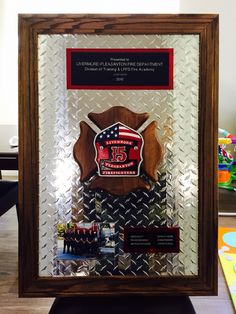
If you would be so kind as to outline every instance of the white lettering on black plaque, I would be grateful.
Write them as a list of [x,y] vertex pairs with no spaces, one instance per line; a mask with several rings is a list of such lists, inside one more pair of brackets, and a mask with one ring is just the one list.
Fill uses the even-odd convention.
[[173,49],[169,48],[170,49],[79,49],[69,48],[66,50],[67,58],[67,88],[70,89],[173,89]]
[[139,253],[148,253],[171,252],[179,252],[179,228],[174,228],[163,227],[159,228],[125,228],[124,233],[124,251],[128,253],[128,252]]

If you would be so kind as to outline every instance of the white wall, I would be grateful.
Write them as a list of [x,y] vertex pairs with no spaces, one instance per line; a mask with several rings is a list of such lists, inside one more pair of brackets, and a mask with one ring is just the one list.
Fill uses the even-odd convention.
[[235,60],[236,54],[236,37],[235,33],[236,29],[236,1],[234,0],[180,0],[180,13],[219,13],[220,17],[220,69],[219,92],[219,126],[236,135],[236,80],[235,76],[236,70],[236,64]]
[[0,124],[17,124],[17,104],[16,83],[17,85],[16,76],[17,60],[16,55],[17,47],[17,43],[15,40],[15,32],[11,31],[16,27],[14,20],[11,27],[10,21],[7,20],[7,16],[5,14],[7,7],[6,1],[1,1],[0,4]]

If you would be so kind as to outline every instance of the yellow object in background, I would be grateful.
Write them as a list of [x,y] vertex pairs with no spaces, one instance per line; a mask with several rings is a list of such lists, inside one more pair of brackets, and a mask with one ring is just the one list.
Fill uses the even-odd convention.
[[225,228],[221,227],[219,228],[218,239],[218,253],[224,275],[229,291],[235,311],[236,311],[236,228]]
[[220,145],[225,144],[225,145],[229,144],[233,143],[232,142],[231,138],[219,138],[218,141],[219,146]]
[[219,254],[219,256],[221,264],[227,284],[232,301],[233,305],[236,311],[236,274],[234,268],[235,270],[236,258],[236,254],[223,253],[225,254],[223,256]]

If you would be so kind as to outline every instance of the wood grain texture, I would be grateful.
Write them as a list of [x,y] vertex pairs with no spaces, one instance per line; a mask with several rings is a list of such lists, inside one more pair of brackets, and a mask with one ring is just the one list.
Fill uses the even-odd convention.
[[81,170],[80,181],[83,182],[91,177],[96,171],[97,167],[95,161],[95,153],[94,146],[93,144],[96,133],[92,130],[86,122],[82,121],[81,123],[80,121],[80,136],[78,140],[76,142],[74,146],[73,151],[74,158],[79,165]]
[[[37,58],[37,34],[30,29],[28,21],[23,19],[19,19],[19,32],[21,39],[19,43],[19,87],[21,92],[19,94],[19,245],[19,269],[23,271],[19,271],[19,291],[24,290],[31,286],[38,274],[37,260],[38,252],[38,229],[32,226],[38,226],[38,193],[39,189],[38,174],[39,171],[38,166],[39,159],[38,148],[38,101]],[[32,208],[37,209],[32,216]],[[23,272],[27,268],[27,275]]]
[[[21,213],[20,220],[20,248],[19,253],[20,277],[19,290],[20,296],[91,295],[176,295],[180,294],[197,295],[204,295],[215,294],[217,289],[217,251],[216,247],[217,237],[217,155],[218,91],[218,15],[115,15],[111,16],[101,15],[21,15],[19,21],[19,123],[20,145],[19,157],[20,177],[19,209]],[[200,109],[199,114],[199,276],[194,277],[154,278],[109,277],[93,278],[38,278],[38,229],[39,225],[38,214],[39,207],[38,200],[39,191],[38,182],[38,116],[37,39],[37,34],[68,34],[195,34],[200,36],[200,75],[199,98]]]
[[[218,80],[219,40],[218,17],[215,17],[212,22],[207,24],[205,30],[201,35],[200,40],[200,83],[199,116],[199,206],[199,274],[203,282],[208,283],[212,288],[213,293],[217,294],[217,246],[218,222],[217,218],[218,210],[218,187],[217,182],[218,160],[217,156],[218,134]],[[209,247],[209,243],[214,243],[210,252],[208,251]]]
[[[142,167],[145,171],[148,176],[154,181],[157,181],[158,178],[157,171],[159,163],[162,161],[163,155],[163,150],[159,140],[153,140],[153,139],[157,138],[157,123],[158,122],[154,121],[153,122],[149,124],[141,134],[142,134],[144,140],[143,157],[143,162]],[[154,156],[151,159],[150,156]]]
[[98,126],[101,130],[106,128],[117,122],[120,122],[128,126],[133,129],[138,130],[139,127],[148,119],[149,115],[148,113],[143,113],[139,114],[133,112],[127,108],[122,106],[115,106],[102,113],[89,113],[88,117],[92,121]]
[[218,16],[215,14],[154,14],[143,14],[131,15],[127,14],[119,15],[111,15],[101,14],[97,15],[89,14],[83,14],[79,15],[73,14],[25,14],[20,16],[34,32],[42,34],[62,34],[66,33],[77,34],[95,34],[155,34],[159,33],[164,34],[187,34],[200,33],[204,32],[207,25],[212,23],[212,20]]

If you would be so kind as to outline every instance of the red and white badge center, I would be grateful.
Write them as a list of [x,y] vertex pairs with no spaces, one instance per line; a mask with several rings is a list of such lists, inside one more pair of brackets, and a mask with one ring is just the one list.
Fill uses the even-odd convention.
[[98,168],[98,172],[99,176],[114,177],[122,177],[139,176],[140,172],[140,166],[143,160],[142,155],[142,151],[144,142],[142,137],[140,133],[119,122],[116,123],[103,130],[95,137],[94,143],[96,154],[95,160],[97,164]]

